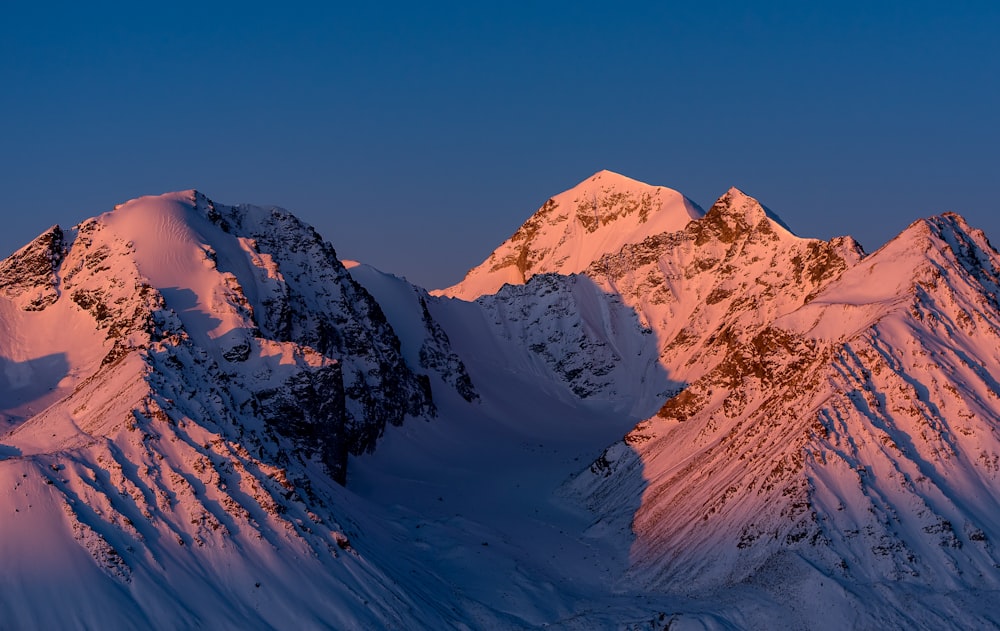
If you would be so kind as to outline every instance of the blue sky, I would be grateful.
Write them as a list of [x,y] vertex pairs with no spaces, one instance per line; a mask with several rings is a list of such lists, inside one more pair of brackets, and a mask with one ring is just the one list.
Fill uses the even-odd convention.
[[6,255],[55,222],[68,226],[135,196],[196,187],[220,203],[281,204],[317,227],[343,257],[359,259],[429,287],[452,284],[504,240],[548,197],[605,168],[681,191],[706,208],[732,184],[768,204],[800,235],[824,238],[850,233],[871,251],[919,217],[955,210],[1000,242],[1000,204],[996,190],[1000,173],[1000,5],[993,2],[702,2],[608,3],[554,2],[314,3],[179,3],[84,4],[6,3],[0,28],[1,212],[0,250]]

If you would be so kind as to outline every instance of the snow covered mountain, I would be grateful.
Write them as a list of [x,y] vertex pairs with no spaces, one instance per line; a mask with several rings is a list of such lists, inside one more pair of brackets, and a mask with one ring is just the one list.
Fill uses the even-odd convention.
[[679,230],[691,220],[704,214],[698,206],[676,191],[663,187],[654,187],[606,170],[597,173],[575,187],[551,198],[484,262],[469,272],[460,284],[434,293],[469,300],[498,291],[505,284],[522,284],[536,274],[547,273],[570,274],[584,271],[586,267],[603,255],[618,253],[625,244],[638,242],[650,235]]
[[[728,621],[753,626],[782,619],[801,626],[993,626],[988,607],[1000,604],[999,566],[991,543],[1000,529],[996,461],[999,411],[996,391],[999,258],[983,235],[952,214],[918,222],[869,258],[850,237],[826,242],[795,237],[778,217],[741,191],[732,188],[704,215],[675,230],[649,234],[579,266],[610,304],[627,304],[656,343],[665,403],[560,491],[594,511],[593,537],[634,537],[619,585],[714,599],[738,610]],[[519,291],[512,285],[476,301],[490,312],[505,293],[527,293],[544,305],[554,286],[580,283],[572,277],[534,277]],[[531,343],[532,328],[521,337],[537,353],[565,361],[576,353],[577,343],[562,351]],[[580,300],[561,310],[566,316],[594,311],[593,301]],[[496,255],[444,295],[460,295]],[[745,613],[761,609],[761,593],[772,614]],[[559,328],[549,311],[547,329]],[[643,400],[630,390],[629,402]]]
[[[635,533],[628,579],[672,591],[724,591],[735,585],[789,598],[786,614],[803,626],[815,626],[819,614],[832,626],[992,627],[1000,577],[993,541],[1000,527],[996,455],[1000,449],[996,381],[999,313],[996,298],[1000,260],[983,235],[952,214],[918,222],[875,254],[860,261],[810,295],[807,303],[759,328],[726,333],[721,361],[613,446],[570,486],[569,492],[585,499],[602,521]],[[639,507],[623,525],[619,497],[643,496]]]
[[[69,236],[56,226],[0,265],[0,281],[11,306],[4,313],[5,324],[17,334],[2,341],[0,350],[12,365],[6,374],[32,382],[32,388],[49,391],[32,404],[49,403],[70,393],[102,367],[112,364],[133,350],[147,351],[166,339],[171,346],[186,341],[209,352],[203,363],[239,380],[264,370],[254,363],[278,352],[271,344],[292,344],[323,357],[336,358],[344,377],[345,398],[327,420],[340,428],[327,465],[340,472],[347,452],[370,451],[387,423],[400,424],[405,416],[434,415],[428,379],[409,370],[399,353],[399,343],[374,300],[349,277],[331,249],[317,234],[284,211],[218,206],[194,191],[132,201],[78,227]],[[22,354],[37,352],[41,345],[55,370],[35,370],[32,364],[19,365]],[[280,405],[277,398],[254,396],[238,403],[242,406]],[[10,423],[26,412],[13,401],[4,407]],[[255,395],[260,384],[249,382],[243,385]],[[25,396],[14,382],[10,391]],[[59,359],[59,350],[74,356]]]
[[952,213],[918,222],[871,256],[848,236],[827,242],[797,237],[776,214],[735,188],[704,212],[674,191],[603,171],[544,204],[510,239],[454,287],[431,293],[360,263],[343,264],[313,230],[282,210],[220,205],[193,191],[135,200],[69,230],[54,227],[0,265],[0,485],[5,499],[0,516],[0,616],[14,627],[439,628],[996,628],[1000,595],[1000,383],[1000,257],[983,235]]
[[[211,621],[232,626],[344,620],[382,625],[398,623],[406,607],[391,582],[354,553],[334,510],[339,491],[331,482],[345,480],[348,453],[371,452],[386,426],[435,415],[430,376],[412,371],[400,353],[400,342],[372,297],[350,278],[330,247],[312,230],[282,210],[217,205],[195,191],[132,201],[70,230],[51,229],[0,265],[4,420],[10,430],[0,440],[0,481],[8,511],[0,521],[4,620],[15,627],[101,625],[111,610],[140,627],[169,614],[167,626],[197,626]],[[368,596],[360,573],[381,587],[377,596]],[[66,601],[66,608],[43,607],[45,597]],[[447,341],[439,341],[437,351],[448,354]],[[311,577],[308,585],[298,585],[299,574]]]

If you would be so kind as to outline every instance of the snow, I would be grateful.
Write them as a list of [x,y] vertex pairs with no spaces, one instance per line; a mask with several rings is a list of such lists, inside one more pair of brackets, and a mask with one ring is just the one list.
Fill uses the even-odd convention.
[[[317,373],[338,364],[311,348],[254,336],[249,299],[263,306],[271,288],[282,280],[274,260],[211,220],[195,192],[137,199],[82,225],[57,273],[60,298],[40,311],[23,311],[16,304],[0,303],[3,325],[19,332],[4,339],[8,356],[29,359],[56,344],[73,364],[57,369],[31,362],[12,365],[7,372],[22,381],[27,368],[72,376],[61,389],[31,403],[48,406],[25,419],[12,418],[13,430],[0,436],[0,489],[25,493],[25,500],[7,501],[0,523],[6,575],[0,613],[13,626],[129,628],[169,620],[177,626],[285,626],[398,627],[406,610],[408,622],[441,627],[442,613],[417,607],[383,572],[353,550],[336,517],[326,506],[350,504],[321,465],[250,412],[275,388],[285,388],[290,378]],[[241,332],[249,346],[232,362],[233,332]],[[251,210],[246,220],[263,222],[277,216],[270,211]],[[306,491],[295,488],[307,480],[317,506],[305,506]],[[67,335],[87,332],[77,340],[60,337],[59,319]],[[17,388],[7,388],[4,399],[16,403]],[[311,235],[297,235],[301,248]]]
[[130,244],[135,253],[134,258],[139,271],[153,286],[161,291],[168,304],[176,311],[189,334],[204,346],[209,346],[209,340],[218,338],[245,324],[241,316],[232,309],[221,294],[216,258],[230,261],[244,258],[244,253],[232,247],[219,252],[208,244],[232,244],[232,240],[208,237],[208,234],[222,232],[195,209],[195,190],[154,197],[142,197],[122,205],[99,219],[116,238]]
[[[1000,583],[993,541],[1000,537],[1000,382],[999,255],[956,215],[918,222],[879,252],[865,257],[851,240],[824,242],[796,237],[766,206],[733,188],[704,216],[678,193],[602,171],[561,196],[448,295],[438,297],[359,262],[335,263],[307,229],[274,209],[216,206],[194,190],[135,200],[78,227],[56,272],[58,299],[39,311],[24,310],[24,299],[0,297],[0,404],[10,429],[0,433],[0,615],[12,627],[177,627],[563,629],[900,628],[994,627]],[[270,397],[319,374],[375,371],[379,362],[359,355],[375,344],[398,347],[398,358],[430,384],[435,411],[387,426],[373,453],[350,457],[346,489],[334,484],[310,441],[285,435],[282,421],[259,413]],[[303,342],[316,322],[380,331],[337,358]],[[352,321],[337,301],[360,304],[371,294],[379,307]],[[588,201],[606,215],[561,217],[559,209],[586,210]],[[466,371],[476,397],[457,387]]]
[[393,276],[384,274],[373,267],[355,262],[351,265],[345,265],[352,277],[363,285],[368,291],[374,295],[383,312],[389,320],[400,339],[404,357],[411,366],[420,367],[419,353],[426,334],[421,318],[421,308],[418,301],[419,295],[412,286]]
[[604,169],[573,188],[553,197],[534,214],[518,232],[505,242],[483,263],[469,272],[464,280],[453,287],[433,292],[433,294],[472,300],[482,295],[493,294],[505,284],[521,284],[534,274],[547,273],[571,274],[581,272],[602,256],[617,252],[627,244],[640,242],[649,235],[680,230],[692,220],[702,216],[701,208],[673,189],[648,185]]
[[102,335],[94,330],[93,322],[65,304],[58,304],[43,311],[23,311],[4,298],[0,298],[0,400],[0,431],[4,428],[3,421],[16,422],[41,411],[73,390],[96,366],[107,351]]

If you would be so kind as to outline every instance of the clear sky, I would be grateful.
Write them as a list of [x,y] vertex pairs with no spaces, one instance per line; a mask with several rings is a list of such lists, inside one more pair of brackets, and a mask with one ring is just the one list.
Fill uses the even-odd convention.
[[1,256],[12,251],[55,222],[67,227],[135,196],[196,187],[220,203],[280,204],[316,226],[344,258],[358,259],[431,288],[452,284],[502,242],[546,199],[604,168],[679,190],[706,208],[733,184],[775,210],[799,235],[826,238],[849,232],[871,251],[918,218],[953,209],[1000,242],[1000,2],[818,2],[429,2],[51,3],[10,0],[0,16],[0,170]]

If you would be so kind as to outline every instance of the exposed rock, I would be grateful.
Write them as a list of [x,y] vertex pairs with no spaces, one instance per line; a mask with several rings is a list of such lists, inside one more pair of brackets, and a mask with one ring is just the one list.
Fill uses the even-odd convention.
[[239,238],[258,264],[255,268],[257,299],[250,302],[256,323],[264,336],[313,348],[322,354],[340,360],[347,405],[345,416],[347,444],[351,453],[358,454],[372,451],[387,424],[400,425],[407,416],[418,417],[434,416],[435,409],[427,376],[415,374],[401,357],[399,341],[378,304],[364,288],[353,280],[336,257],[335,250],[312,229],[287,212],[279,209],[263,210],[245,206],[228,207],[215,204],[198,194],[197,206],[211,220]]
[[420,295],[418,299],[421,309],[421,315],[424,326],[428,334],[419,351],[420,365],[425,369],[437,372],[445,382],[452,386],[467,402],[479,401],[480,397],[475,388],[464,364],[459,356],[452,350],[448,337],[444,330],[431,315],[425,297]]
[[306,459],[316,453],[333,478],[343,485],[347,478],[347,458],[350,442],[346,434],[344,397],[342,377],[339,364],[330,364],[314,370],[299,372],[288,377],[279,387],[257,392],[256,397],[260,404],[260,414],[268,424],[281,434],[292,439],[293,443]]
[[57,270],[65,255],[64,235],[59,226],[53,226],[30,243],[0,263],[0,295],[13,300],[24,311],[41,311],[56,301],[59,296]]

